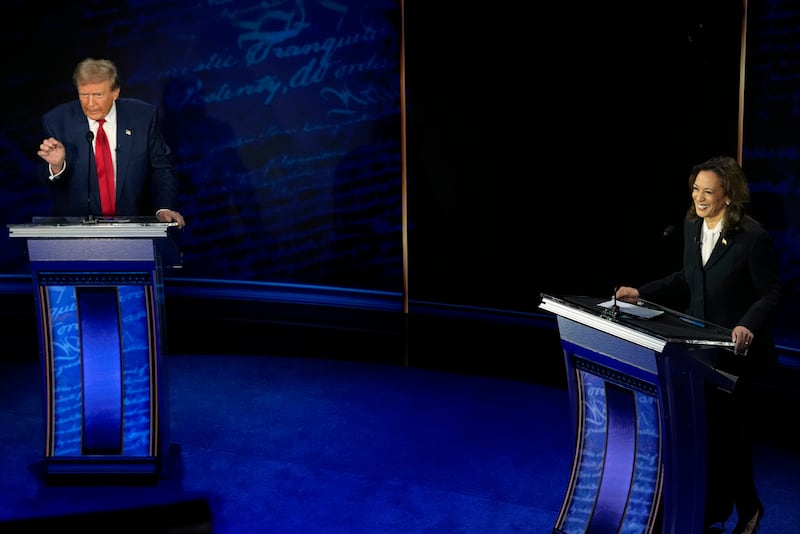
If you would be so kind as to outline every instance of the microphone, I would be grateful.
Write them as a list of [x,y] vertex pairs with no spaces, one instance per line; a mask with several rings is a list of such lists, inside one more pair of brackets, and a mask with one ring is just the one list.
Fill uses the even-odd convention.
[[602,317],[609,319],[615,320],[619,318],[620,313],[620,309],[618,304],[616,295],[619,288],[619,286],[616,286],[613,291],[611,302],[613,304],[610,306],[605,306],[601,313]]
[[675,231],[676,228],[675,225],[667,225],[669,226],[665,227],[662,233],[662,237],[665,238],[671,237]]
[[87,178],[87,217],[84,222],[90,223],[95,222],[92,212],[91,205],[91,183],[92,177],[91,172],[93,155],[92,142],[94,138],[94,133],[90,130],[85,135],[89,147]]

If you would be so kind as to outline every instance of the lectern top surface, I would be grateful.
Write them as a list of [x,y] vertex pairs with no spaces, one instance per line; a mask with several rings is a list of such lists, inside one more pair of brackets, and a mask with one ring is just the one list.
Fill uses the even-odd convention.
[[624,308],[615,314],[600,305],[609,299],[584,296],[565,296],[555,297],[543,294],[543,298],[555,301],[586,314],[592,317],[610,321],[616,324],[668,342],[724,346],[729,347],[733,346],[730,329],[679,312],[648,301],[641,301],[640,305],[652,310],[657,310],[663,312],[651,318],[644,318],[624,313]]
[[91,219],[76,217],[35,217],[31,223],[15,224],[8,224],[10,237],[40,238],[148,238],[168,237],[170,229],[179,227],[177,222],[164,223],[153,217],[97,218]]
[[168,227],[176,226],[179,224],[175,222],[164,223],[160,221],[154,216],[132,216],[130,217],[96,217],[92,218],[84,217],[33,217],[31,223],[14,225],[9,225],[9,227],[16,226],[27,227],[58,226],[93,226],[116,227],[137,227],[141,226]]

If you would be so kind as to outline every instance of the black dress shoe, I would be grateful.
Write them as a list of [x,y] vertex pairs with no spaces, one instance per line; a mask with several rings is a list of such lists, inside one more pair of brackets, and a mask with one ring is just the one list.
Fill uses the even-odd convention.
[[764,509],[763,504],[759,502],[757,507],[754,511],[745,513],[741,515],[736,525],[732,531],[732,534],[753,534],[757,533],[760,521],[764,514]]

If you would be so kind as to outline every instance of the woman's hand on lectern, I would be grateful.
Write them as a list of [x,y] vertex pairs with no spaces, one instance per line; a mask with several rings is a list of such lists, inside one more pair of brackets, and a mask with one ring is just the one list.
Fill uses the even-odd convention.
[[615,295],[616,299],[624,302],[631,303],[639,302],[640,296],[638,289],[631,287],[625,286],[621,286],[617,288]]

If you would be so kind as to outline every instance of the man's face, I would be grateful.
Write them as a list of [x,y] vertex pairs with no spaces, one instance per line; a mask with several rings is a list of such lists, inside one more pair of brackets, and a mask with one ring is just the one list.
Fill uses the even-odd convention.
[[119,88],[111,90],[111,81],[102,81],[104,82],[82,84],[78,86],[78,94],[81,105],[84,112],[91,120],[98,120],[104,118],[110,110],[114,102],[118,97],[120,92]]

